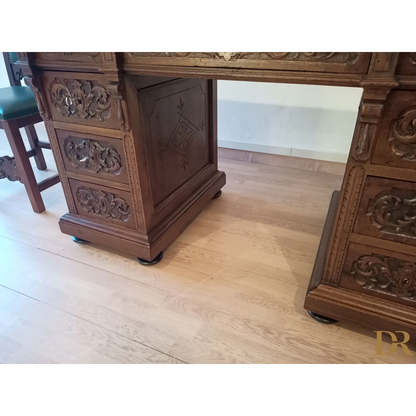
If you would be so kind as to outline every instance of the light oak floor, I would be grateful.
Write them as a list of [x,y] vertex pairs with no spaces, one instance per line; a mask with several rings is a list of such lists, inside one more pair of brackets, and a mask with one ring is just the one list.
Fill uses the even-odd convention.
[[[152,267],[140,266],[133,257],[91,245],[77,245],[59,231],[58,218],[67,211],[62,190],[59,184],[42,193],[48,210],[41,215],[33,213],[22,184],[0,180],[0,363],[375,363],[415,363],[415,357],[406,356],[400,348],[392,355],[377,357],[374,333],[351,324],[323,325],[311,319],[302,306],[332,191],[341,185],[341,176],[221,159],[219,167],[227,173],[227,182],[221,198],[212,201],[205,210],[166,252],[162,262]],[[0,154],[8,153],[4,138],[0,135]],[[51,167],[46,176],[55,171],[51,154],[46,152]],[[387,353],[391,346],[386,342],[384,348]],[[39,178],[46,175],[37,171]]]

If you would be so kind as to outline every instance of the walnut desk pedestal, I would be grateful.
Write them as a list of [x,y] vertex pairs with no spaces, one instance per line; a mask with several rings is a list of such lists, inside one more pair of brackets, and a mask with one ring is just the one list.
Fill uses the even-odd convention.
[[159,260],[163,251],[190,223],[225,184],[225,175],[217,170],[216,109],[216,80],[220,79],[362,87],[363,94],[342,188],[333,196],[305,302],[305,308],[321,321],[350,320],[376,330],[406,331],[416,339],[416,53],[289,53],[275,52],[253,53],[94,53],[19,53],[19,63],[36,97],[40,112],[45,122],[61,179],[69,211],[60,221],[61,231],[77,238],[105,245],[136,255],[145,263]]

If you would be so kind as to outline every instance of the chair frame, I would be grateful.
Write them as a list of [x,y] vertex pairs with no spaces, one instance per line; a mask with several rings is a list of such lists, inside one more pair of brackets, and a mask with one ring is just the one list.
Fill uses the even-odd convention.
[[[42,149],[51,149],[50,143],[39,140],[34,126],[34,124],[44,121],[39,113],[15,119],[7,120],[0,120],[0,129],[4,129],[13,153],[13,157],[6,156],[0,157],[0,179],[6,178],[12,181],[18,181],[24,184],[33,209],[36,213],[40,213],[46,210],[40,193],[44,190],[60,182],[59,175],[57,174],[38,183],[36,179],[29,158],[34,157],[36,165],[39,170],[44,170],[47,168]],[[7,72],[11,86],[21,86],[21,81],[23,78],[21,69],[10,61],[9,52],[3,52]],[[25,128],[31,149],[27,152],[19,128]]]

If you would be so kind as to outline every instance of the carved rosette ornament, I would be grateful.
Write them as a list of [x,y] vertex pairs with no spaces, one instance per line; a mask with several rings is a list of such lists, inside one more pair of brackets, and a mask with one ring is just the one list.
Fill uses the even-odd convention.
[[416,300],[416,264],[412,262],[400,260],[392,257],[382,256],[372,254],[359,257],[353,264],[351,273],[354,277],[357,283],[365,289],[395,296],[412,301]]
[[370,217],[372,224],[379,228],[380,232],[393,235],[416,239],[416,191],[394,188],[390,189],[392,190],[383,191],[376,195],[375,199],[371,200],[366,215]]
[[355,63],[362,53],[332,52],[130,52],[129,55],[140,57],[165,57],[188,58],[200,58],[221,59],[225,61],[234,61],[240,59],[265,60],[271,60],[300,61],[323,62],[344,63],[351,64]]
[[97,215],[103,218],[112,220],[125,222],[129,220],[130,216],[130,207],[124,199],[115,194],[95,189],[84,187],[79,187],[76,193],[78,201],[82,208],[88,213]]
[[416,161],[416,106],[408,108],[401,113],[392,128],[392,135],[389,139],[393,153],[401,157],[401,159],[409,161]]
[[111,114],[111,101],[108,93],[105,88],[94,81],[89,81],[70,79],[55,79],[50,86],[51,103],[55,106],[59,113],[67,117],[76,117],[84,119],[97,119],[103,122],[107,120]]
[[64,146],[66,156],[71,163],[75,168],[89,170],[95,173],[104,172],[116,175],[120,173],[122,167],[121,162],[121,158],[116,149],[108,143],[100,143],[96,141],[88,139],[78,139],[69,137],[65,141]]

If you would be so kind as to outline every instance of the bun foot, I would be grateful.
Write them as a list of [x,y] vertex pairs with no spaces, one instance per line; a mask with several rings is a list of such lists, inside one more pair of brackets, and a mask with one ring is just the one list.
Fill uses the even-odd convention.
[[80,238],[78,238],[74,236],[72,238],[74,242],[82,244],[89,243],[88,241]]
[[150,265],[154,265],[161,261],[163,258],[163,251],[162,251],[151,261],[150,261],[137,257],[137,261],[142,265],[148,266]]
[[323,315],[316,314],[310,311],[308,311],[309,315],[316,320],[321,323],[328,324],[334,324],[338,322],[337,320],[323,316]]
[[221,196],[222,194],[222,190],[219,190],[214,196],[212,199],[215,199]]

